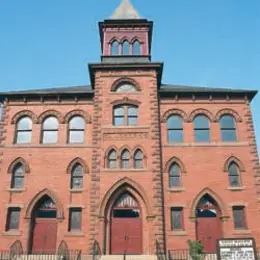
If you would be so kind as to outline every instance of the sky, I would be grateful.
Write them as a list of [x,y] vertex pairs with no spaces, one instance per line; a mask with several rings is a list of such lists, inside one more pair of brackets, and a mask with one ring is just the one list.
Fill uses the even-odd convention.
[[[154,0],[131,0],[142,17],[154,21],[154,27],[152,57],[153,61],[161,61],[165,62],[163,78],[163,83],[181,84],[186,85],[260,90],[260,0],[254,0]],[[89,83],[87,63],[100,61],[100,44],[97,23],[109,17],[122,0],[0,0],[0,91],[31,89],[84,85]],[[260,93],[252,103],[252,108],[259,150],[260,150]]]

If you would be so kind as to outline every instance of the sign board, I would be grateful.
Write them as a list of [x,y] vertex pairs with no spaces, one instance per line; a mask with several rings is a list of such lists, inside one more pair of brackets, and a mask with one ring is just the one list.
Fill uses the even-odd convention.
[[218,260],[257,260],[255,241],[253,238],[236,238],[238,239],[233,238],[229,238],[227,239],[218,239],[217,242],[217,248]]

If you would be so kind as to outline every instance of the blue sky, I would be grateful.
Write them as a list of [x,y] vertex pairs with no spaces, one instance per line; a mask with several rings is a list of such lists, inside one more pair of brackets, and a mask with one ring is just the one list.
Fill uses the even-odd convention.
[[[142,16],[155,22],[152,54],[153,61],[165,61],[163,81],[167,83],[243,89],[255,89],[260,90],[260,14],[260,0],[220,0],[216,1],[202,0],[131,0]],[[97,22],[109,17],[121,0],[44,0],[40,1],[30,0],[0,0],[0,91],[54,87],[85,84],[89,83],[87,63],[100,61],[100,48]],[[260,148],[260,93],[252,103],[253,113],[259,148]]]

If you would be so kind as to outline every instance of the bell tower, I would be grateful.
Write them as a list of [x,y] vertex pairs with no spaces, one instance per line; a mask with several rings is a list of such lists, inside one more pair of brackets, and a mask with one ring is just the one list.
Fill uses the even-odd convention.
[[146,19],[141,18],[137,11],[129,0],[123,0],[121,3],[109,19],[107,19],[99,23],[100,36],[101,42],[101,48],[102,52],[101,61],[104,62],[116,60],[117,62],[134,61],[150,61],[151,47],[153,26],[153,22],[149,21]]

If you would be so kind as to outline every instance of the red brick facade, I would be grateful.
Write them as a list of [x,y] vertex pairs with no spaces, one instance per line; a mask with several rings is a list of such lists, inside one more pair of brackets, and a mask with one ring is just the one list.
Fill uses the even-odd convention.
[[[231,92],[193,89],[188,91],[186,86],[169,91],[167,95],[162,90],[160,75],[162,65],[149,62],[138,64],[126,61],[118,65],[110,64],[90,65],[93,93],[83,90],[69,93],[65,91],[45,93],[41,92],[6,94],[1,95],[3,102],[3,117],[0,123],[0,172],[1,176],[0,189],[0,249],[8,249],[17,240],[21,241],[23,248],[29,250],[29,242],[32,231],[31,226],[35,205],[45,195],[51,197],[57,208],[58,231],[57,236],[57,247],[64,240],[70,249],[80,249],[87,254],[91,254],[94,240],[98,241],[103,252],[109,254],[111,233],[110,224],[110,214],[112,205],[122,191],[127,191],[133,195],[140,205],[142,213],[142,250],[144,254],[154,254],[156,239],[166,250],[187,248],[187,239],[196,239],[196,207],[203,195],[208,194],[216,201],[221,213],[221,227],[223,237],[254,237],[258,246],[260,246],[259,204],[260,180],[259,164],[250,105],[253,92]],[[138,124],[134,126],[123,126],[117,127],[113,125],[113,107],[119,104],[132,104],[138,106]],[[68,121],[74,115],[81,115],[85,121],[85,139],[83,144],[68,144]],[[58,139],[57,144],[41,144],[42,121],[50,115],[54,116],[59,120]],[[179,115],[183,120],[184,141],[180,143],[169,143],[167,137],[167,119],[172,115]],[[193,121],[196,115],[207,115],[210,122],[210,142],[206,143],[195,142]],[[31,144],[15,144],[17,121],[24,116],[30,117],[33,123]],[[228,114],[234,117],[236,124],[237,142],[221,142],[220,117]],[[70,188],[71,170],[75,162],[81,163],[84,170],[84,184],[82,189],[74,190]],[[10,189],[13,168],[17,162],[21,162],[25,168],[24,189]],[[71,207],[82,208],[81,232],[68,232],[69,211]],[[234,229],[232,206],[245,206],[246,229]],[[19,230],[6,230],[8,208],[21,208]],[[240,169],[241,187],[228,187],[228,165],[234,161]],[[175,161],[181,169],[181,184],[179,188],[169,188],[169,168]],[[176,231],[171,230],[171,207],[183,208],[183,229]],[[137,92],[113,92],[113,88],[122,80],[136,86]],[[133,169],[133,153],[139,148],[144,152],[143,169]],[[108,153],[112,147],[117,151],[117,168],[108,170],[107,163]],[[130,164],[128,169],[120,169],[120,154],[126,147],[130,153]],[[144,38],[145,46],[143,56],[149,55],[148,37]],[[108,47],[103,52],[109,56]],[[135,34],[133,29],[127,36]]]

